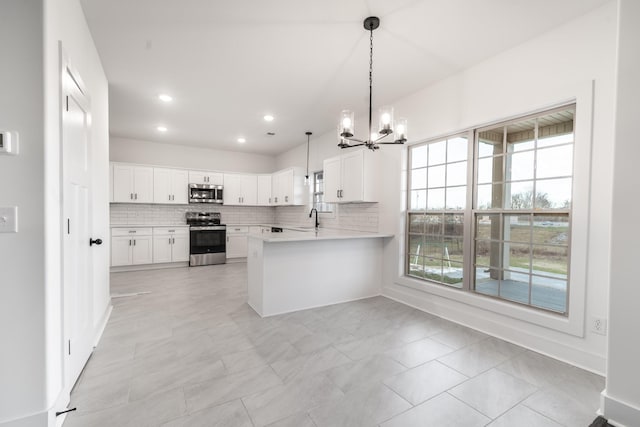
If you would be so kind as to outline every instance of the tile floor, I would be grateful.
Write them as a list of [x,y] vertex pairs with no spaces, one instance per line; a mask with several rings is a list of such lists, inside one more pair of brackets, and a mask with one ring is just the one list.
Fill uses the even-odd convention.
[[350,426],[411,427],[416,426],[567,426],[586,427],[594,420],[604,378],[381,297],[261,319],[246,304],[246,264],[239,263],[214,266],[111,274],[114,311],[100,343],[72,393],[72,405],[79,409],[68,416],[64,427],[117,426],[331,427]]

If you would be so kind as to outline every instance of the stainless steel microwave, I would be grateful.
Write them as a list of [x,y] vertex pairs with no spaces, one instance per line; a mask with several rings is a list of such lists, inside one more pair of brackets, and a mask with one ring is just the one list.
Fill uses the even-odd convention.
[[212,203],[223,204],[223,185],[201,184],[189,184],[189,203]]

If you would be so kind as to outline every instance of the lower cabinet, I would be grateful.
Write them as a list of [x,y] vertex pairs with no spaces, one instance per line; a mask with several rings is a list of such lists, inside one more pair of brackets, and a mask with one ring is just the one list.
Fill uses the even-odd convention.
[[151,227],[141,227],[139,228],[112,228],[111,262],[111,266],[121,266],[147,264],[153,263],[153,251],[152,244],[153,236]]
[[189,257],[189,227],[181,226],[179,227],[160,227],[112,228],[111,235],[111,267],[188,261]]
[[228,259],[235,258],[246,258],[248,253],[247,246],[247,236],[249,232],[249,227],[245,226],[227,226],[226,256]]
[[185,227],[153,227],[153,263],[185,262],[189,260],[189,230]]

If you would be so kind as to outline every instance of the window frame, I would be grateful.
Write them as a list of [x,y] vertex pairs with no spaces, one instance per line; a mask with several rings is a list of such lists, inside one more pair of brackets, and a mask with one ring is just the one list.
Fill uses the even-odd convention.
[[[557,97],[534,107],[529,106],[522,114],[514,115],[497,120],[487,121],[479,125],[467,127],[465,131],[501,123],[511,119],[537,114],[559,107],[563,107],[575,104],[574,153],[572,203],[571,269],[570,274],[573,285],[569,297],[569,316],[567,317],[496,299],[486,297],[422,280],[415,279],[405,275],[406,239],[407,216],[403,214],[400,232],[400,257],[394,283],[401,286],[397,291],[421,299],[421,294],[430,294],[437,298],[424,299],[420,304],[426,304],[444,315],[444,309],[455,312],[472,322],[469,310],[478,309],[520,322],[523,328],[527,323],[579,337],[585,337],[585,326],[586,296],[589,268],[588,264],[589,232],[591,200],[590,194],[592,161],[591,157],[593,142],[593,111],[594,83],[589,81],[577,84],[565,89],[566,97],[559,101]],[[408,180],[405,172],[405,206],[404,211],[408,210]],[[406,151],[409,147],[429,140],[419,140],[412,144],[408,144]],[[445,304],[447,300],[460,304],[460,306]],[[403,162],[407,165],[408,154]],[[475,316],[482,316],[479,311]]]
[[[324,170],[321,170],[312,172],[311,187],[311,192],[312,208],[318,209],[318,214],[320,215],[329,216],[335,214],[335,204],[324,202],[324,191],[316,191],[317,186],[318,182],[318,175],[324,174]],[[319,204],[328,207],[332,206],[334,208],[330,210],[319,210],[318,207]],[[321,196],[322,200],[316,203],[316,196]],[[324,176],[322,182],[324,185]]]

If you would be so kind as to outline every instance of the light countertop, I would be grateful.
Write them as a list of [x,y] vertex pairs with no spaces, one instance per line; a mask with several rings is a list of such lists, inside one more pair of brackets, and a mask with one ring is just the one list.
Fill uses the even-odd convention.
[[386,234],[370,232],[362,232],[349,230],[331,229],[320,228],[317,232],[312,227],[311,229],[291,227],[280,233],[250,233],[247,237],[258,239],[268,243],[304,241],[334,240],[345,239],[382,238],[394,237],[390,234]]

